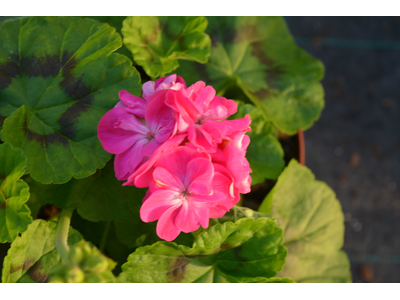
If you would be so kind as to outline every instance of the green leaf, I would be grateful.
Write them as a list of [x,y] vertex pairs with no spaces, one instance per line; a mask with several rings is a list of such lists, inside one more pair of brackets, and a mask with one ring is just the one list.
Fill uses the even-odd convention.
[[54,184],[46,185],[31,181],[31,190],[32,194],[39,195],[41,199],[42,203],[52,203],[56,206],[63,209],[77,209],[77,212],[84,218],[93,222],[102,221],[109,221],[123,218],[127,213],[130,203],[141,205],[146,190],[128,186],[123,187],[121,181],[116,180],[112,158],[103,169],[99,170],[93,175],[79,180],[73,179],[65,184],[58,185]]
[[[277,275],[291,277],[297,282],[351,282],[351,277],[349,261],[345,253],[341,250],[344,239],[344,218],[340,203],[331,189],[323,182],[315,180],[315,177],[309,169],[292,160],[279,178],[276,185],[267,197],[267,202],[272,202],[271,212],[285,232],[285,245],[288,250],[287,262],[282,271]],[[258,211],[269,213],[270,203],[263,203]]]
[[[62,262],[62,260],[57,251],[55,245],[55,239],[57,227],[57,222],[40,220],[35,220],[28,228],[25,232],[12,243],[4,262],[2,273],[2,283],[15,283],[48,282],[48,271],[54,266]],[[82,240],[82,236],[74,229],[70,228],[68,239],[68,244],[72,245]]]
[[254,277],[270,278],[275,276],[282,268],[285,262],[286,250],[282,245],[283,241],[283,234],[282,229],[278,227],[276,221],[265,217],[261,217],[256,220],[252,218],[242,218],[234,223],[230,221],[212,226],[200,232],[196,238],[191,248],[171,242],[158,242],[152,245],[139,248],[129,256],[127,263],[122,266],[123,271],[119,277],[119,282],[245,282],[254,280]]
[[279,17],[208,17],[209,25],[206,32],[211,36],[212,46],[209,62],[205,65],[185,61],[176,72],[190,84],[201,79],[214,87],[220,95],[233,85],[239,86],[268,120],[272,121],[277,128],[288,134],[295,134],[299,128],[304,130],[310,127],[319,117],[324,104],[324,95],[323,88],[319,81],[323,78],[324,70],[322,63],[318,60],[313,58],[297,46],[287,27],[283,18]]
[[144,68],[145,72],[153,78],[162,76],[173,71],[179,66],[178,59],[189,60],[196,61],[200,63],[206,63],[210,54],[210,46],[211,42],[209,36],[204,33],[207,26],[207,19],[204,17],[186,16],[164,17],[136,17],[128,17],[123,21],[122,33],[124,37],[124,43],[131,52],[136,63]]
[[249,114],[251,121],[251,131],[247,133],[250,138],[250,143],[247,150],[246,157],[250,164],[252,171],[251,175],[252,179],[252,185],[262,182],[267,178],[270,179],[276,179],[281,172],[285,164],[283,157],[284,156],[284,152],[279,142],[275,136],[273,127],[271,123],[265,120],[260,110],[250,104],[246,104],[241,101],[236,101],[238,104],[238,112],[228,118],[231,119],[244,118],[246,114]]
[[24,232],[32,221],[30,210],[26,204],[25,204],[29,198],[30,194],[28,185],[19,178],[24,174],[27,160],[21,149],[14,149],[9,143],[0,144],[0,243],[11,242],[16,238],[18,234]]
[[98,169],[102,168],[111,156],[102,148],[97,136],[97,128],[100,118],[119,101],[118,92],[123,89],[140,96],[141,89],[139,75],[127,57],[112,52],[122,46],[121,38],[109,24],[102,24],[94,20],[70,17],[26,17],[0,22],[0,39],[3,45],[0,50],[0,116],[6,117],[1,134],[2,139],[23,150],[28,159],[26,171],[31,174],[32,178],[42,183],[65,183],[73,177],[78,179],[90,176]]

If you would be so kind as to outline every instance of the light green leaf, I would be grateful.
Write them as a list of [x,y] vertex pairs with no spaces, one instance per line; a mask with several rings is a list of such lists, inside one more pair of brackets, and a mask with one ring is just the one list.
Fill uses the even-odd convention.
[[[62,260],[55,247],[55,239],[57,227],[57,222],[40,220],[35,220],[28,228],[25,232],[12,243],[4,262],[2,273],[2,283],[14,283],[48,282],[48,271],[54,266],[62,262]],[[68,239],[68,244],[72,245],[82,240],[82,236],[72,228],[70,228]]]
[[54,184],[46,185],[31,181],[31,190],[32,194],[39,195],[42,203],[52,203],[58,207],[64,209],[77,209],[77,212],[84,218],[93,222],[102,221],[109,221],[123,218],[127,213],[130,201],[131,203],[141,205],[146,190],[128,186],[123,187],[121,181],[116,180],[112,158],[103,169],[99,170],[91,176],[79,180],[73,179],[65,184],[58,185]]
[[341,250],[344,239],[344,216],[339,202],[336,198],[334,193],[325,183],[316,180],[311,171],[293,159],[279,177],[276,185],[258,210],[265,213],[270,213],[268,207],[272,205],[271,212],[273,216],[277,218],[279,225],[283,228],[285,235],[285,245],[288,250],[287,262],[282,271],[278,275],[283,277],[287,276],[292,278],[297,282],[351,282],[351,277],[349,261],[345,253]]
[[210,54],[210,46],[211,42],[209,36],[204,33],[207,26],[207,19],[204,17],[186,16],[164,17],[136,17],[128,17],[123,21],[122,33],[124,37],[124,43],[131,52],[136,63],[144,68],[145,72],[153,78],[162,76],[173,71],[179,66],[178,59],[191,60],[201,63],[206,63]]
[[283,18],[279,17],[207,17],[209,24],[206,32],[211,36],[212,46],[209,62],[205,65],[188,62],[183,62],[176,73],[181,76],[190,84],[201,79],[214,87],[220,95],[233,85],[239,86],[263,114],[265,118],[273,122],[276,127],[287,134],[295,134],[299,128],[304,130],[310,127],[319,117],[324,104],[324,94],[322,86],[319,82],[323,78],[324,70],[322,63],[318,60],[313,58],[297,46],[287,27]]
[[11,242],[16,238],[18,234],[24,232],[32,221],[32,220],[28,206],[25,204],[29,198],[29,187],[23,180],[19,179],[25,173],[26,162],[26,158],[23,154],[22,150],[13,148],[10,144],[6,143],[0,145],[0,243]]
[[152,245],[139,248],[129,256],[127,263],[122,266],[123,271],[119,277],[119,282],[245,282],[254,280],[254,277],[270,278],[275,276],[277,272],[281,270],[285,262],[286,250],[282,245],[283,239],[283,232],[277,225],[276,221],[265,217],[261,217],[256,220],[252,218],[242,218],[234,223],[230,221],[212,226],[198,234],[191,248],[170,242],[158,242]]
[[109,24],[102,24],[94,20],[69,17],[26,17],[0,22],[0,39],[2,43],[0,50],[0,115],[5,118],[1,135],[2,139],[23,150],[28,159],[27,170],[35,180],[44,183],[65,183],[73,177],[78,179],[90,176],[98,169],[102,168],[111,156],[102,148],[97,136],[97,128],[100,118],[119,101],[118,92],[123,89],[137,95],[141,93],[140,76],[127,57],[112,52],[122,46],[121,38]]
[[246,114],[249,114],[251,121],[251,131],[247,133],[250,138],[250,143],[247,150],[246,157],[250,164],[252,171],[251,175],[252,179],[252,185],[262,182],[267,178],[270,179],[276,179],[281,172],[285,164],[283,157],[284,153],[282,148],[279,142],[275,136],[272,124],[264,119],[260,110],[250,104],[246,104],[241,101],[236,101],[238,104],[238,112],[228,118],[231,119],[244,118]]

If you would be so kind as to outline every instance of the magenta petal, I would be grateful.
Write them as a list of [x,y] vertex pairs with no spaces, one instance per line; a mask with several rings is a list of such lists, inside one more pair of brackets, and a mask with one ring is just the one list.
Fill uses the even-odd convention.
[[143,147],[142,151],[142,155],[145,156],[151,156],[154,152],[161,144],[157,140],[153,138]]
[[98,137],[101,142],[104,149],[109,152],[115,154],[119,154],[125,151],[133,145],[137,140],[141,138],[139,134],[130,130],[125,130],[125,128],[143,130],[143,124],[138,128],[132,125],[136,119],[136,117],[125,112],[124,108],[113,108],[104,115],[100,121],[98,127]]
[[140,216],[143,222],[152,222],[159,219],[163,213],[167,211],[171,207],[175,206],[181,202],[181,200],[177,200],[177,196],[178,196],[177,192],[159,189],[150,194],[150,195],[142,205],[140,212]]
[[155,88],[155,82],[153,81],[146,81],[142,86],[143,94],[142,92],[142,97],[147,100],[150,95],[154,92]]
[[131,94],[125,90],[121,90],[119,93],[119,97],[124,104],[127,105],[126,111],[135,115],[141,118],[144,118],[144,116],[146,108],[146,101],[139,97],[135,96]]
[[131,174],[133,174],[137,167],[146,160],[141,153],[142,149],[146,142],[141,140],[137,142],[130,148],[124,152],[116,155],[114,162],[115,175],[118,180],[127,180]]
[[167,241],[171,241],[173,240],[180,234],[181,230],[180,230],[175,226],[174,221],[177,213],[177,209],[179,209],[180,204],[173,206],[166,211],[160,218],[157,224],[156,231],[158,236],[162,239],[163,239]]
[[185,187],[180,178],[171,173],[167,170],[161,167],[156,167],[153,173],[153,177],[156,184],[159,188],[175,191],[180,193],[184,191]]
[[191,193],[198,195],[209,195],[212,190],[212,180],[214,173],[213,166],[209,159],[201,158],[195,158],[188,163],[186,167],[185,185]]
[[153,180],[152,174],[154,170],[154,165],[158,160],[160,156],[163,152],[167,150],[175,147],[182,143],[186,137],[186,134],[179,134],[181,135],[176,135],[169,139],[164,142],[153,154],[147,162],[140,166],[138,170],[129,177],[128,181],[123,184],[123,186],[130,185],[134,185],[139,188],[143,188],[148,187]]

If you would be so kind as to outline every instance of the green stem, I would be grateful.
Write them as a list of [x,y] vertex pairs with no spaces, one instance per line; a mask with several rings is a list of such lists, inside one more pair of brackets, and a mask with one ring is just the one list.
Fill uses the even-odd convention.
[[64,262],[68,264],[68,260],[69,248],[67,240],[68,240],[68,234],[73,210],[71,210],[63,209],[60,216],[57,227],[56,239],[55,241],[57,250]]
[[111,225],[111,221],[107,222],[107,223],[103,233],[102,239],[100,245],[100,250],[102,253],[104,249],[106,244],[107,240]]

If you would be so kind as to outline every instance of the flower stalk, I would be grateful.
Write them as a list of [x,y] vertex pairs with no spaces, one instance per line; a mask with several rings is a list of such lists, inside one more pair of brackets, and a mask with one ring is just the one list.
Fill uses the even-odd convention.
[[68,245],[68,234],[73,210],[71,210],[63,209],[60,215],[59,221],[58,222],[55,242],[56,246],[56,248],[61,257],[66,264],[68,264],[68,256],[70,249]]

